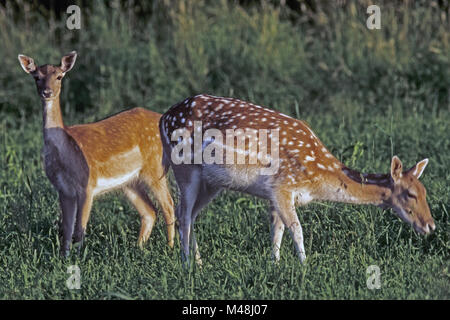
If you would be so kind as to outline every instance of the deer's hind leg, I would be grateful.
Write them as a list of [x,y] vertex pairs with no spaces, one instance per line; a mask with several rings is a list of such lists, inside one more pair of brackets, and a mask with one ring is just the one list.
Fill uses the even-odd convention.
[[168,245],[172,248],[174,244],[175,228],[175,220],[174,205],[173,200],[168,187],[167,181],[165,177],[159,178],[162,176],[162,172],[157,178],[155,175],[143,174],[142,177],[157,201],[162,211],[165,221],[167,229]]
[[200,191],[199,195],[196,200],[195,204],[192,211],[192,220],[191,229],[192,243],[195,254],[195,260],[198,265],[202,265],[202,262],[199,249],[193,229],[195,221],[198,215],[203,208],[210,202],[215,198],[222,189],[221,187],[217,187],[208,185],[204,182],[202,182],[200,187]]
[[179,202],[176,209],[176,216],[179,224],[178,229],[180,237],[181,253],[183,262],[190,263],[189,257],[190,251],[190,246],[192,238],[191,233],[193,233],[192,222],[194,206],[200,194],[202,182],[201,181],[201,167],[194,165],[182,165],[172,166],[175,177],[180,193]]
[[137,210],[140,216],[141,220],[141,227],[138,240],[138,244],[141,248],[143,245],[149,238],[157,218],[155,208],[153,204],[149,198],[143,185],[139,181],[138,183],[124,187],[123,190],[125,194],[129,200]]

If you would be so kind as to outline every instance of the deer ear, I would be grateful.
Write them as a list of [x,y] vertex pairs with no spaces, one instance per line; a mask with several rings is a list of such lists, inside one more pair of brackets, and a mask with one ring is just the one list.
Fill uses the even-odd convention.
[[420,178],[429,161],[427,158],[419,162],[408,171],[412,173],[418,180]]
[[63,71],[65,73],[71,70],[73,67],[75,63],[77,55],[76,51],[73,51],[67,55],[64,56],[61,60],[61,68]]
[[20,54],[18,55],[18,59],[19,61],[21,66],[26,73],[30,73],[35,71],[36,70],[36,66],[33,59],[27,56]]
[[391,175],[395,183],[396,182],[402,177],[402,172],[403,168],[401,160],[396,156],[395,155],[392,159],[391,164]]

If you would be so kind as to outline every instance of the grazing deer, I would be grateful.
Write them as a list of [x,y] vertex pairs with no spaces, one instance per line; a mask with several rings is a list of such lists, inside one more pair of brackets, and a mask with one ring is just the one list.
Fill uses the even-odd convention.
[[[436,228],[426,200],[426,190],[419,180],[429,160],[424,159],[408,170],[403,170],[402,162],[396,155],[392,158],[390,174],[363,174],[348,168],[330,153],[305,122],[287,116],[279,112],[236,99],[216,97],[208,95],[198,95],[172,106],[160,119],[160,130],[163,147],[163,167],[172,167],[180,192],[180,203],[176,210],[183,257],[188,259],[191,240],[197,262],[201,262],[193,230],[193,226],[199,211],[223,189],[229,189],[244,192],[270,200],[271,239],[273,246],[273,258],[278,262],[280,255],[279,251],[285,226],[289,230],[302,263],[306,258],[304,249],[302,228],[295,210],[295,205],[304,205],[314,200],[376,205],[383,208],[392,208],[401,219],[412,225],[418,233],[427,234]],[[232,160],[234,155],[246,155],[245,160],[256,153],[251,147],[264,141],[260,136],[253,143],[247,140],[238,148],[233,144],[224,144],[217,138],[221,133],[225,134],[239,128],[246,128],[250,132],[267,128],[278,135],[278,145],[273,146],[274,140],[272,136],[271,149],[278,148],[278,157],[268,157],[269,162],[263,163],[264,157],[258,152],[256,162],[250,163],[207,162],[201,159],[193,164],[176,160],[180,153],[178,146],[194,142],[194,153],[189,152],[187,159],[194,158],[208,149],[221,159],[223,152],[231,152]],[[199,150],[195,151],[195,134],[205,135],[211,129],[215,130],[215,134],[208,134],[209,139],[198,143]],[[272,174],[262,174],[262,169],[275,164],[278,169]],[[196,126],[196,121],[201,121],[201,126]],[[214,141],[214,148],[209,148]],[[177,134],[181,130],[183,134]]]
[[147,184],[161,207],[166,222],[169,246],[173,247],[174,229],[174,221],[173,202],[167,186],[165,178],[160,179],[163,174],[163,167],[161,166],[162,150],[158,129],[160,114],[140,108],[131,109],[94,123],[69,126],[64,126],[60,105],[60,95],[62,80],[66,73],[71,70],[75,63],[77,55],[75,50],[62,58],[60,66],[46,65],[36,66],[32,58],[22,55],[18,56],[22,68],[34,77],[43,110],[43,132],[44,142],[43,153],[46,174],[58,193],[62,212],[60,226],[62,232],[61,253],[64,257],[69,254],[72,240],[82,244],[94,197],[111,190],[121,188],[139,213],[141,218],[141,227],[138,242],[141,247],[149,237],[156,219],[155,208],[144,189]]

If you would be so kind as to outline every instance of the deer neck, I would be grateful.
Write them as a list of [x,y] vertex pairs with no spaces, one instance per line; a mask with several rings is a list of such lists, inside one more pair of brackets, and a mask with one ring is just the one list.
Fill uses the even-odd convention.
[[348,203],[363,204],[371,204],[379,206],[383,206],[392,194],[392,182],[390,176],[386,174],[365,174],[348,168],[344,166],[337,172],[330,174],[327,178],[329,183],[323,184],[327,186],[319,191],[320,199],[325,200]]
[[43,110],[43,123],[44,129],[57,128],[64,128],[64,124],[63,122],[62,115],[60,107],[60,100],[59,95],[53,99],[49,100],[42,100]]

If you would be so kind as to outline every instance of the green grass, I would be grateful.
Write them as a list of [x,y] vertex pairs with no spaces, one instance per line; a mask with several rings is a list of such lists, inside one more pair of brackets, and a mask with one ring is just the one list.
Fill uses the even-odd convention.
[[[294,13],[270,6],[245,8],[224,1],[208,6],[200,0],[194,5],[180,1],[178,7],[160,5],[147,20],[102,4],[86,12],[84,30],[68,32],[64,27],[66,21],[23,9],[0,8],[0,55],[2,59],[0,80],[0,299],[389,299],[450,299],[449,252],[450,166],[450,50],[449,21],[436,19],[436,7],[417,4],[403,7],[382,6],[382,31],[370,31],[365,28],[365,2],[357,2],[316,15],[309,22]],[[391,156],[397,154],[407,168],[427,156],[431,160],[421,179],[428,191],[428,202],[437,226],[436,233],[426,237],[420,236],[391,213],[374,207],[325,203],[312,204],[297,210],[304,231],[307,262],[301,266],[289,234],[285,233],[279,264],[272,263],[266,201],[226,191],[202,212],[195,227],[203,262],[203,268],[182,269],[178,240],[173,250],[168,249],[163,219],[159,219],[145,248],[141,250],[136,245],[139,228],[138,214],[120,194],[105,195],[94,203],[85,247],[80,256],[73,255],[66,261],[59,259],[56,222],[59,214],[57,195],[45,176],[40,157],[42,143],[41,110],[32,79],[23,72],[17,61],[17,53],[33,56],[38,64],[57,63],[63,54],[75,49],[80,53],[75,67],[64,80],[61,97],[66,124],[92,121],[126,108],[142,106],[161,112],[185,97],[202,92],[241,98],[279,110],[307,121],[329,149],[348,166],[367,172],[388,172]],[[81,290],[67,290],[67,267],[74,264],[81,268]],[[377,264],[381,271],[381,290],[368,290],[366,268]],[[27,18],[13,20],[13,14]]]

